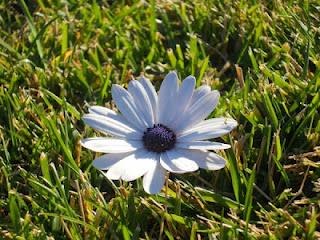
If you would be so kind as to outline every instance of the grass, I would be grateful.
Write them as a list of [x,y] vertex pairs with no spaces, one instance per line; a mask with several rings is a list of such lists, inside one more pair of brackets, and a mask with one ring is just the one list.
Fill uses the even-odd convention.
[[[64,1],[24,0],[16,1],[2,0],[0,6],[0,239],[222,239],[320,239],[319,218],[320,187],[319,150],[320,134],[320,31],[320,10],[317,1],[241,1],[204,0],[188,1]],[[96,134],[80,120],[90,104],[111,105],[110,87],[113,82],[127,86],[129,80],[143,73],[158,87],[167,72],[176,69],[182,79],[191,74],[197,78],[197,86],[205,83],[221,92],[221,101],[212,116],[231,116],[239,122],[238,128],[220,140],[232,144],[232,149],[219,153],[227,159],[227,168],[215,172],[202,170],[192,174],[170,175],[167,194],[149,195],[143,191],[141,180],[129,183],[108,181],[91,164],[96,155],[80,147],[79,139]]]

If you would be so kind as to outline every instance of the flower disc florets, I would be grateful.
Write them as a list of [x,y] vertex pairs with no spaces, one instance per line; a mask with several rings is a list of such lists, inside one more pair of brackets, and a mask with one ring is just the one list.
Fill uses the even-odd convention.
[[146,128],[148,129],[144,132],[143,138],[143,141],[144,145],[147,150],[159,153],[164,152],[173,148],[175,144],[176,140],[176,136],[174,132],[169,128],[161,124],[154,124],[154,126],[150,128]]

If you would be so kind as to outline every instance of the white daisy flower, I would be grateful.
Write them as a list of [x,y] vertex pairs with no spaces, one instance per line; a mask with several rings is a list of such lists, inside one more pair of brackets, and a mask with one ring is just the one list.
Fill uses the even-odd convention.
[[112,97],[121,114],[102,106],[93,106],[89,108],[89,113],[83,116],[83,121],[98,131],[114,137],[99,137],[83,139],[81,142],[84,147],[97,152],[107,153],[94,160],[93,165],[100,170],[108,170],[106,175],[109,179],[131,181],[143,176],[143,186],[145,191],[152,194],[158,193],[162,188],[165,182],[166,172],[179,173],[193,172],[201,168],[216,170],[223,168],[226,162],[223,158],[210,150],[230,149],[230,145],[217,142],[208,141],[208,139],[216,138],[228,133],[237,126],[237,122],[230,118],[216,118],[204,120],[215,108],[219,99],[219,91],[213,91],[207,86],[202,86],[195,90],[196,79],[192,76],[187,77],[179,86],[177,74],[171,71],[163,81],[158,95],[150,81],[142,76],[139,80],[131,80],[128,86],[128,91],[115,83],[112,87]]

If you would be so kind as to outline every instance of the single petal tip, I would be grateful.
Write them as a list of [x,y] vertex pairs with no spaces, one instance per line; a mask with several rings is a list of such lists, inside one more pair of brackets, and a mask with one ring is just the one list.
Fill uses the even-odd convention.
[[95,159],[92,163],[92,166],[96,168],[97,169],[101,169],[99,166],[99,165]]
[[177,72],[175,71],[170,71],[166,76],[165,78],[173,76],[172,77],[178,78]]
[[[227,120],[229,120],[230,130],[230,131],[234,129],[234,128],[238,126],[238,122],[235,120],[231,118],[229,119]],[[226,124],[228,124],[227,122]]]
[[117,92],[122,89],[122,86],[121,86],[117,84],[112,84],[111,90],[111,94],[112,92],[113,94]]
[[223,149],[230,149],[231,147],[231,145],[227,144],[223,144]]
[[105,175],[108,179],[113,180],[119,180],[120,179],[120,175],[115,174],[111,173],[110,169]]
[[80,141],[80,145],[83,147],[85,147],[85,139],[81,139]]

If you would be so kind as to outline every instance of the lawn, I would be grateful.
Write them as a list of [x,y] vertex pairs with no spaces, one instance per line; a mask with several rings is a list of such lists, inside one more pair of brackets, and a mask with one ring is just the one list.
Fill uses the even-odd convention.
[[[299,1],[213,0],[178,1],[174,0],[89,1],[79,0],[1,0],[0,5],[0,239],[320,239],[320,2],[316,0]],[[130,182],[109,180],[91,164],[99,154],[81,147],[80,139],[100,135],[81,120],[91,104],[112,107],[111,86],[116,83],[126,87],[131,79],[144,75],[149,78],[158,90],[165,75],[173,69],[182,80],[189,75],[195,76],[197,87],[206,84],[220,92],[221,97],[218,105],[210,117],[231,117],[238,122],[237,129],[217,140],[231,145],[231,149],[218,151],[227,161],[226,167],[218,171],[199,170],[193,173],[171,175],[161,193],[150,195],[143,190],[141,179]]]

